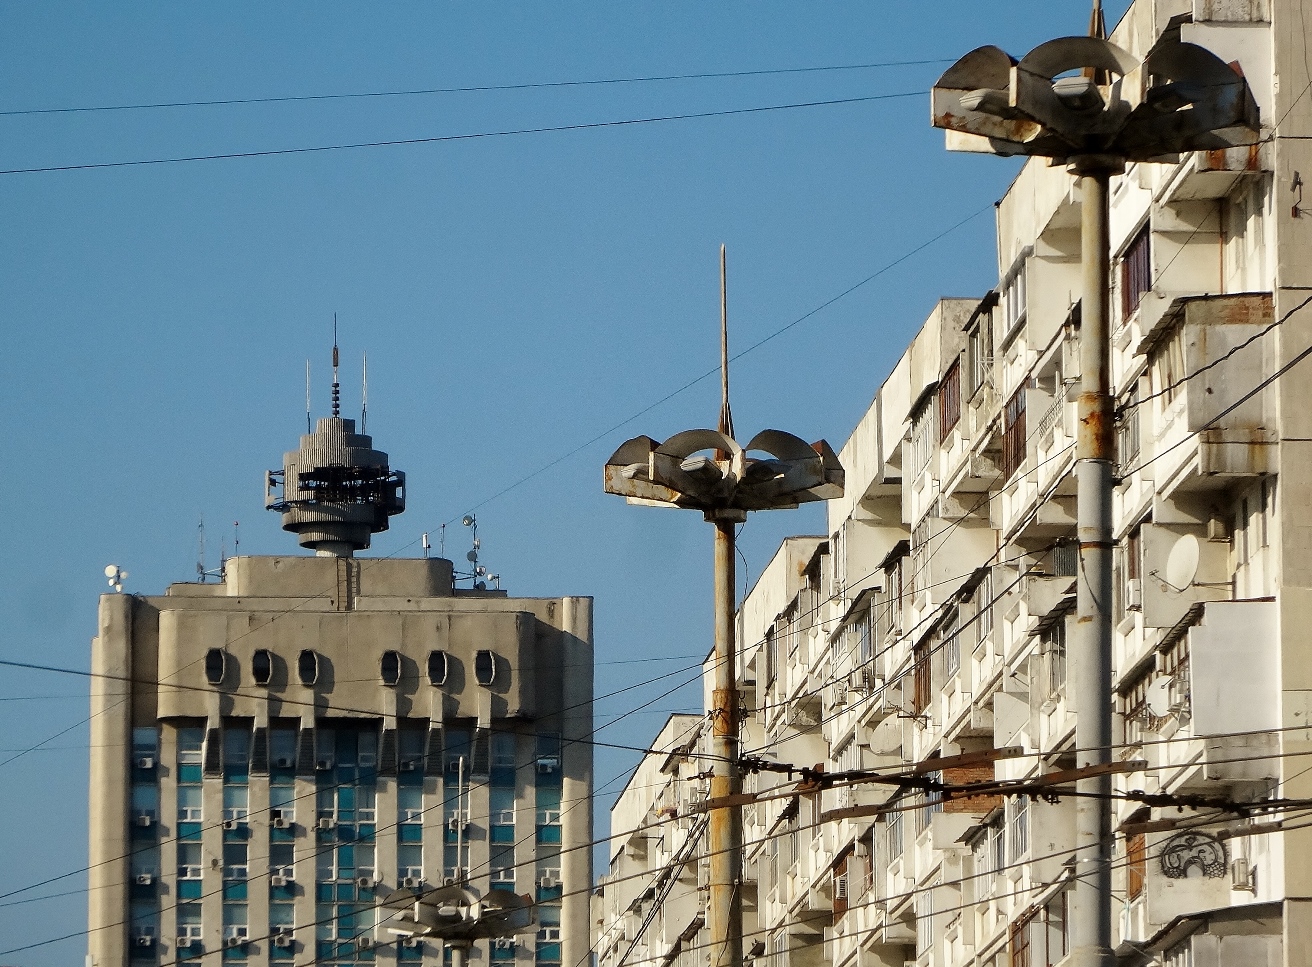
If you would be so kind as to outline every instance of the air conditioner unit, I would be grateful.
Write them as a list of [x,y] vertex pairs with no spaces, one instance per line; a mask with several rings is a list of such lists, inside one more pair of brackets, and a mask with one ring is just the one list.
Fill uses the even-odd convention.
[[138,758],[137,757],[135,764],[138,769],[145,770],[152,770],[155,766],[155,760],[153,756],[143,756]]
[[537,884],[540,888],[547,889],[553,889],[561,885],[561,874],[559,869],[545,869],[538,878]]
[[134,937],[135,944],[140,947],[152,947],[155,942],[155,937],[153,931],[148,927],[137,932]]
[[289,881],[288,878],[280,874],[270,874],[270,885],[276,887],[282,887],[288,885]]
[[326,758],[316,759],[316,770],[325,771],[333,768],[333,760]]
[[560,942],[561,936],[561,929],[558,927],[543,927],[539,929],[538,938],[541,942],[548,943],[555,943]]
[[274,947],[281,948],[290,948],[293,944],[293,939],[291,935],[286,933],[279,933],[273,937],[272,942]]
[[493,944],[496,949],[514,949],[516,945],[514,938],[506,937],[494,938]]
[[376,884],[376,880],[370,876],[361,876],[356,878],[356,886],[363,889],[372,889]]
[[248,941],[248,928],[244,926],[230,926],[225,928],[224,935],[224,942],[226,947],[237,947],[244,946]]
[[398,769],[405,772],[416,771],[418,764],[415,760],[401,760],[398,765]]
[[175,945],[177,948],[182,949],[190,948],[193,943],[193,938],[189,936],[180,936],[176,938]]
[[153,814],[149,813],[141,813],[136,816],[136,824],[141,827],[149,827],[154,824],[155,818]]
[[225,830],[236,830],[240,828],[242,824],[239,820],[233,819],[225,819],[222,824],[222,828]]
[[1127,579],[1126,586],[1126,610],[1142,610],[1142,586],[1141,579],[1137,578]]
[[1255,892],[1255,887],[1252,867],[1248,857],[1236,857],[1231,863],[1230,867],[1231,879],[1231,890],[1236,891]]
[[356,947],[360,950],[371,949],[374,945],[374,941],[372,937],[366,936],[361,936],[356,939]]
[[283,829],[289,828],[291,824],[287,818],[281,815],[276,815],[272,817],[270,824],[272,828]]
[[443,876],[443,886],[456,886],[459,882],[457,878],[453,876]]
[[150,872],[144,872],[136,875],[135,880],[136,884],[142,886],[150,886],[154,881],[154,874]]
[[284,756],[279,756],[274,759],[274,767],[281,769],[287,769],[294,768],[295,762],[294,757]]
[[453,816],[448,818],[447,823],[448,830],[452,832],[467,830],[470,824],[467,816]]
[[551,757],[545,757],[537,759],[537,771],[540,773],[550,773],[559,768],[559,759],[553,756]]
[[317,822],[317,828],[320,830],[331,830],[335,828],[336,824],[335,818],[331,817],[320,817]]
[[411,889],[416,889],[420,887],[422,883],[421,877],[413,876],[407,876],[402,878],[400,884],[402,888]]
[[421,948],[423,945],[423,939],[416,937],[407,937],[401,941],[401,946],[412,949],[417,948]]
[[242,947],[248,942],[244,936],[230,935],[232,936],[225,936],[224,941],[225,947],[234,948]]

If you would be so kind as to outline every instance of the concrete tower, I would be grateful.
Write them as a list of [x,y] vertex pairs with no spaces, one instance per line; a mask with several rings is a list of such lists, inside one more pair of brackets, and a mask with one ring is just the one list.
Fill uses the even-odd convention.
[[586,959],[591,862],[592,603],[590,597],[512,598],[505,591],[457,588],[448,559],[354,558],[404,505],[403,478],[335,406],[269,476],[269,506],[315,555],[230,558],[219,584],[177,583],[160,596],[104,595],[93,648],[88,962],[98,967],[192,963],[212,967],[258,964],[443,964],[443,949],[429,939],[400,942],[381,925],[380,900],[397,890],[460,884],[480,894],[504,888],[534,900],[539,927],[510,941],[479,940],[468,953],[469,967],[559,967]]

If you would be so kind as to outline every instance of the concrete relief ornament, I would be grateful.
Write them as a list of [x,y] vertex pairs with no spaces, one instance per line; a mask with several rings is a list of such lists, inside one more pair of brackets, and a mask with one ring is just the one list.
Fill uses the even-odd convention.
[[1182,879],[1187,877],[1191,867],[1197,867],[1205,878],[1219,878],[1225,876],[1228,868],[1227,854],[1224,844],[1212,834],[1198,831],[1190,831],[1177,834],[1168,840],[1161,853],[1160,864],[1163,875],[1172,879]]

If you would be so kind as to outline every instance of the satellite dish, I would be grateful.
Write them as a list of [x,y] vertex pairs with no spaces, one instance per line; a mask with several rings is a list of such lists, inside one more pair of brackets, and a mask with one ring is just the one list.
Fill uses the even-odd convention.
[[475,521],[475,517],[472,515],[465,515],[462,519],[462,524],[465,526],[472,526]]
[[104,573],[107,578],[113,578],[118,574],[118,565],[110,564],[104,568]]
[[890,715],[884,719],[872,730],[870,738],[870,747],[873,754],[880,755],[891,755],[898,754],[902,748],[903,734],[902,721],[898,715]]
[[1199,542],[1193,534],[1186,534],[1177,539],[1169,553],[1166,565],[1166,581],[1172,588],[1182,591],[1191,586],[1196,578],[1200,557]]
[[1171,713],[1171,703],[1170,688],[1173,679],[1169,676],[1159,676],[1149,684],[1146,690],[1145,703],[1151,712],[1158,717],[1165,717]]

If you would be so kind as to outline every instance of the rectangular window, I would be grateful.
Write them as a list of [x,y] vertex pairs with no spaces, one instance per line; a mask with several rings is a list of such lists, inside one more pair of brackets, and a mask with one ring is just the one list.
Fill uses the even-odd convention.
[[919,410],[913,417],[912,436],[910,446],[910,474],[913,478],[929,464],[937,441],[936,410],[936,397],[931,395],[921,406]]
[[1029,847],[1028,812],[1028,800],[1023,794],[1009,800],[1007,805],[1008,825],[1008,857],[1010,862],[1015,863],[1019,861],[1027,854]]
[[179,822],[199,822],[203,820],[202,795],[202,788],[198,786],[177,786],[177,818]]
[[992,604],[992,571],[986,574],[976,590],[974,596],[977,632],[977,643],[983,643],[991,634],[993,625]]
[[1139,454],[1141,445],[1140,422],[1140,391],[1137,381],[1125,400],[1125,410],[1117,426],[1118,459],[1122,472],[1133,463]]
[[249,772],[251,733],[247,726],[228,723],[223,730],[223,764],[225,781],[245,782]]
[[1127,875],[1127,893],[1128,899],[1133,900],[1142,895],[1145,889],[1147,854],[1145,833],[1136,833],[1127,837],[1126,847]]
[[922,644],[915,647],[913,670],[913,714],[920,716],[928,709],[932,696],[932,680],[930,654],[927,644]]
[[983,313],[977,325],[970,333],[968,338],[970,369],[970,381],[967,395],[972,396],[987,383],[991,383],[993,362],[992,317],[990,313]]
[[1041,641],[1043,666],[1045,674],[1046,697],[1051,698],[1064,690],[1067,676],[1067,656],[1066,619],[1062,617],[1043,633]]
[[1127,247],[1122,257],[1121,287],[1122,291],[1122,320],[1128,320],[1138,308],[1143,295],[1152,289],[1150,240],[1151,236],[1149,226],[1145,225]]
[[938,392],[939,443],[946,440],[959,421],[961,408],[960,366],[958,361],[954,361],[943,377]]
[[249,815],[249,786],[231,786],[225,785],[223,791],[223,820],[245,822]]
[[1005,405],[1001,468],[1003,479],[1009,479],[1019,470],[1025,459],[1027,443],[1026,418],[1026,389],[1022,385]]
[[942,644],[944,660],[945,677],[949,680],[957,674],[960,669],[961,660],[959,618],[958,610],[954,607],[949,613],[940,630],[940,637]]
[[1013,271],[1003,285],[998,297],[1003,314],[1003,333],[1009,333],[1025,321],[1027,313],[1027,295],[1026,260],[1023,256],[1017,263]]
[[1185,377],[1184,334],[1182,326],[1177,325],[1175,329],[1157,345],[1153,351],[1152,362],[1152,386],[1154,394],[1160,397],[1158,405],[1161,412],[1167,410],[1179,394],[1181,385]]

